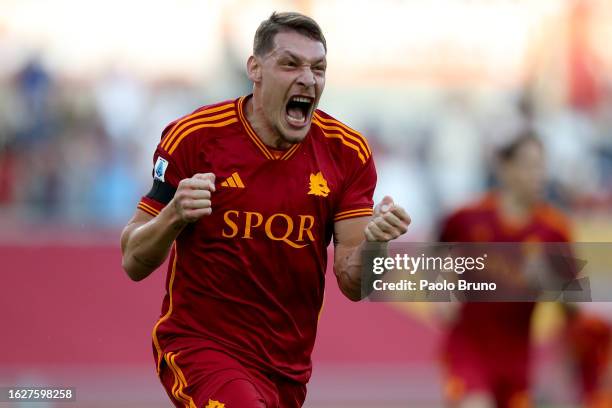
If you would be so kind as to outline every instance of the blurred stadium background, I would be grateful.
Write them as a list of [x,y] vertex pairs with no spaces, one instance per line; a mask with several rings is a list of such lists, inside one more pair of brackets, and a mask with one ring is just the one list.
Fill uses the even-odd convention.
[[[372,144],[379,173],[377,199],[388,193],[409,210],[414,223],[405,240],[425,241],[434,237],[439,218],[491,185],[491,152],[527,122],[540,131],[549,158],[550,198],[571,216],[578,242],[612,241],[612,2],[605,0],[409,0],[353,1],[330,0],[260,1],[233,0],[225,1],[181,0],[173,2],[134,0],[0,0],[0,309],[0,386],[38,384],[77,387],[77,402],[66,407],[163,407],[169,404],[155,376],[149,334],[160,311],[164,270],[137,284],[129,281],[120,268],[119,231],[130,217],[139,198],[150,187],[151,157],[164,125],[201,105],[246,94],[251,88],[243,70],[256,26],[273,11],[295,10],[310,14],[321,24],[329,45],[327,86],[320,107],[364,133]],[[342,298],[329,272],[328,289],[314,356],[314,370],[305,407],[441,407],[442,374],[437,355],[441,329],[421,304],[353,304]],[[573,386],[554,331],[558,324],[552,305],[544,305],[536,318],[534,385],[537,402],[547,407],[574,407]],[[63,404],[36,403],[36,407],[59,407]]]

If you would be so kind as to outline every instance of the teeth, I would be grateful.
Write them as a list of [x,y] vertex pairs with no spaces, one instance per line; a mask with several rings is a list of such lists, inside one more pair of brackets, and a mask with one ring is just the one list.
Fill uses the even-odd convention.
[[306,97],[294,96],[296,97],[292,97],[292,101],[296,102],[309,103],[311,102],[311,99]]

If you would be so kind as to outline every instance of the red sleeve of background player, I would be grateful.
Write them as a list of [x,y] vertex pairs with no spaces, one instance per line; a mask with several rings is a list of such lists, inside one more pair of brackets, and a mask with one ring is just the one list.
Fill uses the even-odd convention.
[[374,162],[371,155],[364,162],[360,161],[356,163],[356,168],[352,175],[348,177],[343,188],[343,191],[334,215],[334,222],[350,218],[368,216],[373,215],[373,194],[376,186],[377,176]]
[[441,242],[457,242],[462,241],[461,230],[465,226],[462,220],[462,211],[457,211],[443,220],[440,231],[438,240]]
[[188,142],[181,137],[181,124],[184,119],[172,122],[166,127],[162,133],[161,140],[157,147],[153,157],[153,184],[151,189],[148,194],[142,197],[138,205],[139,209],[153,216],[158,215],[165,205],[172,199],[180,181],[193,176],[192,167],[190,160],[189,154]]
[[562,212],[551,206],[547,205],[540,208],[535,216],[538,221],[538,226],[544,230],[546,234],[546,240],[551,243],[557,243],[550,251],[549,261],[556,274],[567,281],[575,279],[583,265],[578,265],[583,261],[578,261],[575,256],[574,249],[572,245],[573,240],[572,233],[571,222]]
[[495,196],[489,192],[472,203],[455,211],[442,222],[440,232],[438,238],[439,242],[489,242],[496,241],[496,237],[491,225],[490,213],[495,209]]
[[535,219],[536,218],[541,228],[545,228],[551,236],[546,239],[550,242],[573,242],[571,223],[567,216],[559,210],[549,205],[544,205],[537,210]]

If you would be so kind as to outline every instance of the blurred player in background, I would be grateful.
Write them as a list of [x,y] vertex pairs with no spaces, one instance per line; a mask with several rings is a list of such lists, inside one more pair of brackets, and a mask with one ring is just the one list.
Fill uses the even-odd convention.
[[565,309],[566,315],[566,326],[563,334],[568,350],[569,360],[580,398],[586,408],[607,408],[612,407],[612,382],[610,362],[610,351],[612,340],[612,332],[609,322],[609,311],[604,308],[603,312],[608,314],[606,319],[601,316],[602,310],[596,310],[598,306],[594,306],[592,311],[578,305],[567,305]]
[[389,196],[372,210],[376,173],[370,149],[362,135],[316,108],[325,85],[326,41],[316,21],[297,13],[275,13],[260,25],[255,35],[253,54],[247,62],[247,74],[254,84],[252,95],[200,108],[166,127],[154,156],[153,186],[122,233],[123,267],[133,280],[145,279],[171,254],[161,317],[153,331],[154,353],[159,376],[175,407],[221,408],[298,407],[303,404],[311,371],[311,354],[323,297],[328,243],[335,238],[334,270],[341,290],[351,300],[361,299],[360,250],[366,241],[384,243],[406,232],[410,218]]
[[[530,326],[535,302],[515,303],[467,303],[459,305],[444,345],[444,360],[447,372],[445,394],[452,407],[464,407],[477,408],[484,407],[519,408],[532,406],[529,394],[529,366]],[[526,130],[498,152],[496,169],[499,187],[476,202],[455,212],[442,223],[440,240],[444,242],[571,242],[567,218],[544,201],[545,169],[543,146],[536,136]]]

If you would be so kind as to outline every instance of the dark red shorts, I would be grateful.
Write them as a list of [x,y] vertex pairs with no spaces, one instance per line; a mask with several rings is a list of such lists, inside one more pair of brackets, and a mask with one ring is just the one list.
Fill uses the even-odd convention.
[[447,354],[445,359],[447,375],[445,387],[446,398],[452,404],[457,403],[470,394],[475,393],[485,393],[494,398],[497,408],[523,408],[532,406],[528,390],[529,383],[528,378],[528,363],[526,358],[509,359],[504,357],[504,350],[500,350],[500,354],[495,356],[486,354],[468,347],[461,348],[456,347],[451,354]]
[[579,381],[581,394],[584,401],[589,401],[597,398],[600,393],[611,394],[606,388],[604,383],[610,362],[612,334],[612,329],[606,321],[597,316],[591,316],[585,313],[580,313],[567,323],[566,339]]
[[232,357],[225,353],[207,348],[192,348],[182,348],[176,352],[164,352],[160,367],[159,377],[168,395],[176,407],[181,408],[297,408],[302,406],[306,395],[306,385],[272,375],[267,375],[255,369],[247,369]]

